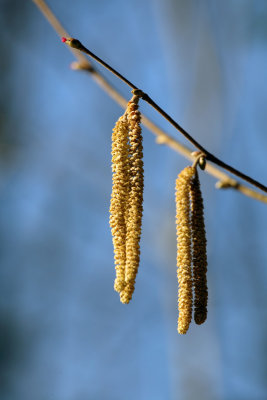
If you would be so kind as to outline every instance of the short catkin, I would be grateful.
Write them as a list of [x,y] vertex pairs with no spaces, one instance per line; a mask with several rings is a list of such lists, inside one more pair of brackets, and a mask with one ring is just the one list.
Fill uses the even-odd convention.
[[176,219],[177,241],[177,273],[179,289],[178,292],[178,308],[179,312],[178,321],[178,332],[181,334],[185,334],[189,327],[192,317],[192,282],[191,259],[191,230],[190,207],[190,190],[191,182],[195,172],[195,168],[188,166],[179,174],[176,183]]
[[193,275],[194,297],[194,319],[196,324],[201,324],[207,319],[207,304],[208,298],[207,277],[206,279],[207,269],[206,234],[205,230],[203,201],[201,192],[199,179],[197,170],[191,184],[190,190],[191,206],[191,216],[192,238],[193,266]]

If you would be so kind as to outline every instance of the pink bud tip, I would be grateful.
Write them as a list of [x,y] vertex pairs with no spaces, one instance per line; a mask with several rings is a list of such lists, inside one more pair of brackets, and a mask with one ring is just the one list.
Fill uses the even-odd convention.
[[67,40],[65,37],[62,37],[61,39],[64,44]]

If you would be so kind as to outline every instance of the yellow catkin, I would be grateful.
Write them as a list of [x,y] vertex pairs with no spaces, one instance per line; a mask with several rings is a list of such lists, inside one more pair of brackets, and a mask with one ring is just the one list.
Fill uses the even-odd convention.
[[143,190],[144,186],[143,167],[143,157],[142,136],[140,123],[141,119],[141,115],[138,109],[138,98],[134,96],[132,100],[128,104],[126,113],[129,126],[129,144],[130,148],[129,153],[129,192],[127,209],[126,214],[126,226],[127,230],[126,239],[126,261],[125,278],[126,286],[120,294],[121,303],[127,303],[131,300],[135,285],[135,281],[138,270],[140,258],[140,247],[141,227],[143,207]]
[[114,255],[116,274],[116,278],[114,284],[114,289],[119,292],[125,287],[126,244],[126,227],[125,214],[127,203],[129,184],[129,163],[128,156],[129,152],[128,137],[128,123],[125,115],[123,115],[117,122],[113,130],[112,137],[112,162],[113,182],[110,207],[110,225],[113,239]]
[[195,172],[195,168],[188,166],[178,176],[176,183],[176,219],[177,241],[177,273],[179,289],[178,294],[178,308],[179,312],[178,321],[178,332],[181,334],[185,334],[189,327],[192,317],[192,283],[191,260],[191,231],[190,208],[190,184]]
[[190,193],[191,201],[191,215],[192,237],[193,261],[193,275],[194,297],[194,319],[197,324],[201,324],[207,319],[207,305],[208,295],[207,280],[206,276],[207,272],[206,234],[205,230],[203,201],[201,193],[200,184],[197,171],[191,183]]

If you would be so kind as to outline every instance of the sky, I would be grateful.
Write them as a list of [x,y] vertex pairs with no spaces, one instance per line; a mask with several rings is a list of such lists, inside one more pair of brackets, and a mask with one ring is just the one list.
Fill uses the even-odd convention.
[[[154,136],[144,127],[144,161],[145,175],[144,212],[141,245],[141,259],[134,296],[129,306],[121,304],[117,293],[113,291],[114,271],[112,240],[109,225],[109,206],[112,183],[111,166],[111,133],[116,121],[123,112],[86,73],[69,69],[73,56],[32,2],[0,0],[1,55],[0,174],[0,235],[1,239],[0,298],[1,400],[85,400],[160,399],[264,400],[266,396],[266,281],[266,204],[248,198],[235,191],[215,189],[216,179],[200,171],[200,178],[204,201],[207,237],[209,302],[207,321],[201,327],[192,323],[185,336],[177,334],[177,291],[174,187],[177,175],[189,162],[166,146],[156,144]],[[266,124],[267,4],[263,1],[211,1],[149,0],[79,1],[60,0],[48,3],[68,31],[148,94],[210,152],[266,185]],[[187,143],[164,119],[143,102],[140,109],[164,130],[182,142]],[[129,89],[107,71],[97,66],[106,78],[127,98],[132,97]]]

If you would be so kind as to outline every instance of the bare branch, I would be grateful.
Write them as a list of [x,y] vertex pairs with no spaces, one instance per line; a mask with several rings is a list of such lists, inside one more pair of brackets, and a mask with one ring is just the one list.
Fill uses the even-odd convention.
[[[115,88],[109,84],[106,80],[78,50],[81,50],[95,59],[115,74],[133,89],[138,89],[134,85],[106,63],[83,46],[78,40],[74,39],[78,44],[78,48],[70,46],[70,49],[78,60],[73,69],[79,69],[87,71],[98,84],[120,105],[125,108],[127,104],[127,100],[119,94]],[[206,160],[214,163],[235,175],[247,181],[267,193],[267,187],[220,160],[205,149],[197,142],[175,121],[151,99],[148,95],[144,94],[142,98],[152,106],[205,155]],[[207,162],[205,171],[220,180],[216,185],[217,188],[232,188],[251,198],[267,203],[267,196],[256,191],[244,185],[232,178],[227,174]],[[157,136],[156,142],[160,144],[165,144],[188,159],[194,161],[195,158],[191,150],[162,130],[150,120],[143,115],[142,120],[143,125],[147,127],[151,132]],[[68,33],[64,29],[47,5],[44,0],[33,0],[56,31],[60,36],[69,37]]]

